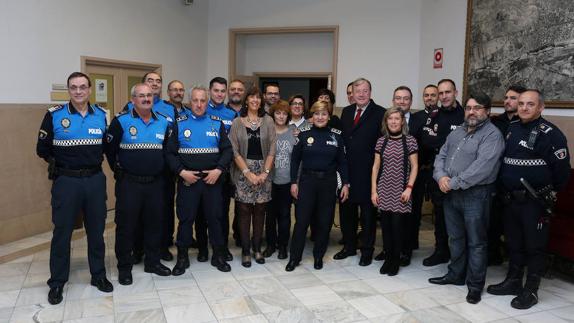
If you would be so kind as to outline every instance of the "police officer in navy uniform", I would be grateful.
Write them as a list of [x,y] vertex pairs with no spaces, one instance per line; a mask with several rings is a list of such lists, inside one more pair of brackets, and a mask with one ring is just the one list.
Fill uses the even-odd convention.
[[437,84],[439,101],[442,103],[437,115],[431,112],[426,124],[422,128],[419,150],[420,158],[420,175],[424,177],[431,176],[428,186],[433,206],[435,235],[435,250],[431,255],[423,260],[423,266],[434,266],[442,263],[446,263],[450,260],[450,256],[444,211],[443,202],[445,195],[439,188],[437,182],[432,180],[432,176],[434,160],[449,134],[464,122],[464,110],[456,98],[458,94],[455,83],[450,79],[442,79]]
[[144,271],[162,276],[167,276],[171,274],[170,269],[160,263],[160,253],[163,221],[161,215],[165,211],[164,202],[164,144],[171,131],[168,119],[160,113],[152,111],[153,93],[147,84],[140,83],[133,86],[131,91],[134,108],[130,111],[123,112],[114,118],[109,128],[106,138],[106,155],[110,166],[114,171],[118,180],[118,187],[116,199],[116,242],[115,249],[118,262],[118,282],[123,285],[131,285],[132,253],[137,225],[143,225],[143,239],[145,258]]
[[[530,89],[520,95],[518,101],[518,114],[520,121],[512,122],[508,128],[506,139],[506,148],[500,173],[501,182],[506,192],[505,197],[506,202],[504,224],[506,243],[509,254],[509,271],[504,281],[499,284],[489,286],[487,292],[496,295],[518,295],[511,302],[512,307],[518,309],[527,309],[535,305],[538,301],[537,291],[546,265],[546,246],[549,238],[548,213],[544,210],[550,206],[544,204],[540,199],[545,197],[551,200],[556,191],[563,189],[567,184],[570,173],[570,157],[565,136],[556,126],[540,116],[545,106],[542,94],[537,89]],[[526,187],[521,180],[522,178],[536,191],[537,199]],[[526,280],[523,287],[524,267],[527,268]]]
[[192,225],[198,213],[202,212],[206,218],[212,245],[214,249],[211,264],[224,273],[232,269],[225,261],[226,250],[221,226],[222,218],[227,215],[222,214],[222,186],[224,179],[222,175],[227,171],[233,157],[232,147],[226,133],[224,125],[220,118],[206,113],[207,103],[207,89],[200,87],[194,87],[191,91],[191,113],[180,116],[174,126],[174,132],[168,142],[167,159],[173,172],[179,175],[177,194],[177,213],[179,222],[176,245],[178,250],[177,257],[177,262],[173,270],[173,276],[182,275],[189,266],[188,249],[191,245],[192,231]]
[[[207,104],[207,114],[218,117],[224,125],[226,134],[229,134],[232,122],[238,115],[236,111],[225,105],[225,100],[227,93],[227,80],[222,77],[214,77],[209,84],[209,94],[210,98]],[[230,202],[233,192],[230,175],[227,170],[221,175],[222,185],[222,192],[223,202],[221,224],[223,239],[223,244],[226,261],[233,261],[232,255],[228,249],[229,223],[229,208]],[[207,261],[208,257],[207,236],[207,223],[205,215],[201,211],[195,221],[195,226],[198,249],[198,261]]]
[[[340,196],[342,203],[348,198],[349,186],[347,164],[345,156],[344,145],[340,130],[334,129],[327,126],[329,119],[329,103],[322,101],[317,101],[311,108],[313,126],[303,128],[298,136],[298,143],[294,146],[291,159],[291,194],[297,200],[296,221],[293,231],[290,252],[290,259],[286,267],[286,271],[293,271],[299,264],[301,260],[308,228],[313,217],[315,217],[316,228],[313,252],[315,269],[322,269],[324,255],[328,245],[330,231],[334,217],[334,213],[337,196],[337,171],[341,174],[342,185]],[[298,177],[300,165],[302,174]]]
[[37,154],[49,163],[49,178],[53,180],[52,191],[52,220],[54,227],[50,253],[50,278],[47,282],[50,288],[48,298],[49,304],[59,304],[62,300],[63,286],[68,281],[70,268],[70,243],[76,217],[82,210],[88,242],[88,258],[91,276],[91,284],[104,292],[113,292],[113,285],[106,279],[105,260],[105,246],[103,236],[107,212],[106,201],[106,179],[101,167],[103,159],[103,139],[107,125],[106,118],[106,111],[96,105],[90,105],[88,101],[91,91],[91,82],[88,76],[79,72],[73,72],[67,81],[70,103],[48,109],[40,128],[37,146]]

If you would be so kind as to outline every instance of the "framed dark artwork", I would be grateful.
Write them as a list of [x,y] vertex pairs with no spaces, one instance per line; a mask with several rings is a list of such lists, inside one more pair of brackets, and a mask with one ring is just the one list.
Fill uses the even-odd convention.
[[468,0],[464,77],[464,94],[468,95],[469,91],[481,91],[491,96],[494,106],[502,106],[506,88],[513,84],[519,84],[527,87],[540,89],[544,94],[547,107],[566,108],[574,108],[574,0]]

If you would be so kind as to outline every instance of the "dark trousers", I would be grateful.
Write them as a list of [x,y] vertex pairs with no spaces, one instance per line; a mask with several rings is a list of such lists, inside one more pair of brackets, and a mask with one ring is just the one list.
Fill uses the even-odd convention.
[[183,180],[178,180],[177,199],[177,215],[179,220],[176,244],[179,247],[189,248],[192,242],[193,223],[199,213],[204,214],[209,231],[209,236],[212,246],[219,247],[223,246],[223,241],[221,225],[222,213],[222,182],[221,177],[216,183],[211,185],[207,184],[201,179],[193,184],[186,185]]
[[406,233],[407,233],[410,214],[382,211],[381,214],[381,223],[383,238],[383,243],[386,255],[387,255],[392,259],[398,260],[401,254],[410,254],[411,249],[409,247],[409,238]]
[[419,170],[412,192],[412,212],[407,221],[407,226],[408,242],[410,249],[417,249],[419,245],[419,233],[422,214],[422,209],[424,200],[430,198],[430,188],[434,180],[432,177],[432,168],[423,165]]
[[166,249],[173,245],[173,240],[175,221],[175,213],[174,209],[175,205],[176,180],[174,176],[170,171],[166,171],[165,182],[165,186],[164,190],[165,196],[164,200],[165,210],[163,220],[163,225],[164,231],[163,231],[161,247]]
[[301,261],[302,255],[304,249],[307,232],[312,218],[315,218],[316,224],[315,240],[314,244],[313,253],[314,258],[321,259],[324,255],[328,245],[329,235],[333,221],[336,198],[336,186],[337,188],[336,173],[319,178],[310,174],[303,174],[300,178],[297,204],[295,216],[296,220],[293,231],[290,250],[291,260],[297,261]]
[[505,208],[504,220],[505,238],[506,244],[509,254],[509,268],[521,268],[527,267],[527,280],[539,280],[544,274],[547,258],[546,253],[546,249],[549,237],[549,224],[544,224],[539,228],[538,224],[542,216],[544,216],[544,210],[539,202],[529,198],[526,198],[518,200],[514,199],[509,201]]
[[487,254],[488,228],[491,196],[493,185],[480,185],[464,190],[453,190],[447,194],[444,201],[446,224],[449,237],[449,246],[451,258],[449,266],[448,276],[456,280],[461,280],[465,279],[469,290],[477,290],[482,291],[485,283],[487,264]]
[[[220,220],[223,239],[223,246],[227,248],[228,244],[229,230],[229,214],[231,199],[234,194],[234,186],[232,185],[229,173],[224,173],[221,175],[222,181],[221,187],[222,195],[222,215]],[[208,222],[202,211],[199,213],[194,223],[196,238],[199,250],[207,250],[208,238]],[[234,233],[236,229],[234,221]],[[235,218],[237,213],[235,209]],[[200,210],[204,208],[200,206]]]
[[[364,254],[372,254],[374,247],[376,228],[376,210],[370,201],[358,203],[347,201],[340,204],[341,229],[344,233],[345,245],[345,249],[352,251],[357,250],[357,232],[359,220],[361,221],[362,233],[360,237],[362,244],[361,252]],[[359,215],[359,207],[360,209],[360,218]]]
[[288,245],[291,223],[291,208],[292,198],[290,192],[291,183],[285,184],[272,184],[272,199],[269,205],[265,226],[265,230],[267,246],[275,248],[275,247],[280,246],[286,247]]
[[488,235],[488,251],[489,257],[500,256],[502,251],[503,246],[502,239],[501,239],[504,232],[504,208],[503,193],[499,189],[496,194],[493,198],[491,207],[490,216]]
[[[236,206],[238,210],[240,235],[243,256],[249,254],[250,246],[256,252],[260,252],[262,238],[265,220],[266,209],[268,203],[244,203],[236,201]],[[252,237],[251,233],[252,230]]]
[[68,281],[70,269],[70,244],[76,218],[82,210],[84,217],[84,226],[86,231],[88,244],[88,259],[91,276],[96,279],[105,277],[105,246],[103,236],[107,212],[106,201],[106,179],[104,174],[100,172],[91,176],[78,178],[66,176],[58,176],[54,181],[52,187],[52,221],[54,226],[50,252],[50,278],[47,282],[50,288],[62,286]]
[[118,194],[116,197],[116,215],[115,219],[116,227],[116,235],[115,250],[118,263],[117,267],[120,272],[129,272],[132,268],[132,259],[131,255],[136,237],[136,233],[140,227],[143,234],[143,248],[145,256],[145,266],[149,267],[157,265],[160,260],[160,254],[161,242],[163,231],[163,222],[162,215],[165,210],[163,190],[165,186],[163,176],[159,176],[154,180],[147,183],[141,183],[124,177],[119,180]]
[[429,185],[431,200],[433,207],[434,222],[435,248],[435,252],[443,254],[448,254],[449,250],[449,237],[447,231],[445,219],[444,202],[445,195],[440,189],[437,182],[433,180]]

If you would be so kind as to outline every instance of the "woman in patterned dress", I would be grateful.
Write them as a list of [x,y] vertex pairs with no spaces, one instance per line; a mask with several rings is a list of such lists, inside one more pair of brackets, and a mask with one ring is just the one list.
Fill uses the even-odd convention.
[[[271,199],[271,189],[272,185],[270,173],[273,168],[276,149],[276,133],[273,119],[267,115],[261,103],[262,95],[258,88],[252,88],[246,95],[245,104],[240,112],[240,116],[233,121],[229,136],[234,152],[234,161],[231,171],[232,180],[236,186],[235,202],[238,209],[240,234],[242,249],[242,265],[249,268],[251,264],[250,246],[253,250],[255,261],[259,264],[266,263],[261,251],[261,246],[265,216],[266,205]],[[251,223],[253,223],[252,234],[251,238]]]
[[383,242],[387,258],[380,270],[381,274],[395,275],[399,272],[401,254],[409,254],[407,239],[407,218],[410,214],[412,209],[411,193],[415,182],[418,168],[417,161],[417,144],[415,138],[409,135],[407,126],[403,111],[396,107],[392,107],[386,111],[383,120],[383,135],[377,142],[375,149],[375,158],[371,175],[372,187],[371,200],[381,213],[381,222],[383,234]]

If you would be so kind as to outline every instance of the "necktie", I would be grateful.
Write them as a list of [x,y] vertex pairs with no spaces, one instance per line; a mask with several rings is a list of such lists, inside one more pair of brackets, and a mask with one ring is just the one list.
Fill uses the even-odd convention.
[[361,108],[357,108],[356,115],[354,119],[353,125],[356,126],[358,123],[360,119],[362,113],[362,109]]

